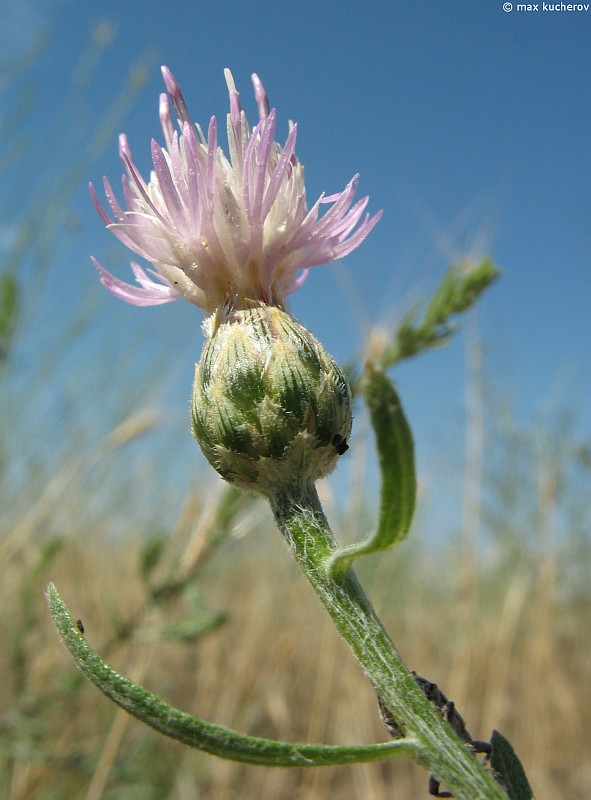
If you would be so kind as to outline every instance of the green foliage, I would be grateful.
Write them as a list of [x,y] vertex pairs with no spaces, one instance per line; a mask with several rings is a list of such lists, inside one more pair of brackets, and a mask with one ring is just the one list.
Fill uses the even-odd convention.
[[216,510],[217,519],[212,534],[214,543],[219,544],[230,532],[234,524],[241,514],[245,512],[252,501],[252,498],[232,486],[227,486]]
[[[204,538],[199,561],[184,567],[169,562],[169,536],[155,536],[141,547],[138,562],[138,573],[145,592],[145,602],[129,614],[123,617],[113,610],[111,622],[114,632],[113,638],[107,644],[107,650],[119,643],[132,639],[142,641],[193,642],[221,626],[227,619],[227,613],[219,611],[212,612],[203,598],[199,586],[199,574],[207,561],[222,544],[229,534],[238,517],[252,503],[252,498],[231,487],[226,487],[216,507],[208,534]],[[157,607],[164,619],[171,615],[172,608],[178,600],[182,600],[187,617],[181,620],[167,621],[159,627],[152,621],[147,628],[141,621],[145,613],[150,607]]]
[[[454,330],[450,317],[468,307],[497,273],[487,261],[462,275],[459,267],[450,270],[428,306],[421,322],[414,324],[414,315],[406,318],[391,345],[376,364],[366,364],[361,383],[375,432],[382,477],[380,517],[376,533],[367,540],[338,551],[310,480],[301,478],[291,484],[272,482],[269,494],[276,521],[293,554],[380,696],[396,716],[406,736],[385,744],[346,747],[289,743],[245,735],[186,714],[111,669],[87,643],[52,584],[47,591],[50,609],[63,641],[83,673],[120,707],[165,735],[206,752],[243,763],[280,766],[314,766],[376,760],[402,754],[429,767],[461,799],[474,795],[499,799],[506,796],[490,774],[479,765],[468,750],[459,749],[456,734],[427,699],[400,658],[349,567],[356,557],[392,547],[407,534],[413,517],[416,489],[412,434],[392,381],[387,376],[384,369],[399,360],[446,341]],[[147,594],[147,604],[160,607],[182,597],[190,614],[185,619],[142,630],[138,615],[116,622],[116,639],[154,637],[161,640],[192,641],[223,623],[225,616],[209,612],[202,602],[195,568],[166,568],[164,540],[156,539],[144,548],[139,561],[139,574]],[[222,529],[228,530],[240,503],[230,495],[218,520]]]
[[144,545],[140,553],[139,566],[139,572],[143,583],[148,585],[153,571],[159,563],[165,552],[166,540],[165,536],[159,536],[148,540]]
[[169,601],[183,593],[187,587],[196,586],[194,582],[201,568],[223,543],[230,534],[234,525],[241,514],[246,512],[253,501],[252,497],[231,486],[225,486],[223,493],[215,509],[215,513],[206,539],[203,546],[198,563],[188,568],[181,568],[174,566],[165,570],[164,575],[153,577],[153,573],[165,554],[163,548],[167,537],[158,537],[144,547],[140,560],[140,575],[146,586],[153,601],[159,603],[164,600]]
[[499,276],[499,272],[489,259],[484,259],[475,266],[465,264],[451,265],[427,306],[422,318],[417,320],[417,310],[412,310],[405,316],[397,330],[393,341],[386,349],[383,355],[382,366],[389,367],[402,360],[414,356],[423,351],[446,344],[457,328],[457,324],[452,321],[452,317],[463,312],[473,305],[485,289],[489,287]]
[[0,368],[4,365],[8,358],[11,346],[15,332],[19,308],[19,295],[17,283],[15,277],[10,272],[6,271],[0,277]]
[[27,657],[26,650],[27,640],[37,623],[34,600],[38,592],[39,580],[53,562],[63,545],[62,537],[53,537],[44,542],[34,564],[25,581],[21,584],[19,592],[19,604],[22,610],[22,614],[19,625],[11,639],[9,647],[10,664],[15,683],[15,690],[19,693],[24,688],[27,677]]
[[363,393],[369,410],[377,447],[382,479],[379,522],[375,534],[366,540],[341,548],[329,560],[329,571],[333,578],[344,572],[357,557],[374,553],[391,548],[400,542],[407,534],[413,518],[416,495],[416,478],[414,460],[414,447],[412,433],[393,383],[383,371],[367,363],[363,377]]
[[198,616],[172,623],[163,626],[159,632],[159,639],[162,641],[173,641],[189,643],[193,643],[205,635],[215,630],[224,623],[228,619],[228,615],[222,612],[206,615],[202,613]]
[[471,268],[465,264],[451,265],[428,304],[421,320],[417,322],[417,313],[413,310],[405,317],[395,333],[393,340],[384,350],[377,364],[367,363],[361,376],[354,362],[345,368],[354,391],[361,390],[368,408],[375,435],[382,480],[379,524],[375,534],[369,538],[341,549],[329,559],[329,572],[334,577],[343,573],[357,557],[392,548],[405,537],[410,527],[414,511],[416,491],[413,438],[402,405],[392,382],[383,371],[400,361],[428,349],[445,344],[457,329],[457,324],[450,319],[472,306],[482,293],[498,276],[498,271],[489,259],[485,259]]
[[[366,366],[361,383],[374,428],[382,475],[380,518],[375,536],[331,556],[331,574],[325,583],[334,594],[335,606],[343,602],[343,581],[338,580],[356,557],[392,547],[406,535],[413,517],[416,489],[412,435],[394,386],[384,370],[401,360],[446,342],[457,328],[451,318],[469,307],[498,274],[488,260],[471,269],[458,266],[451,267],[419,321],[414,311],[406,316],[379,364]],[[52,584],[48,591],[50,608],[62,639],[85,675],[121,707],[158,730],[193,747],[244,763],[294,767],[374,761],[403,755],[426,763],[432,758],[425,743],[409,737],[382,744],[354,746],[296,744],[248,736],[189,716],[112,670],[89,645]],[[140,552],[138,568],[143,597],[125,617],[113,612],[113,635],[105,645],[106,651],[126,641],[143,639],[192,643],[224,623],[227,614],[210,610],[200,591],[200,571],[207,559],[226,538],[234,522],[249,501],[230,488],[223,497],[199,558],[184,564],[171,563],[167,537],[152,538]],[[68,171],[49,171],[53,178],[35,197],[53,196],[51,208],[32,200],[18,205],[24,209],[17,236],[0,277],[0,367],[8,360],[21,311],[18,281],[15,276],[25,262],[33,263],[36,274],[50,263],[57,223],[82,175],[86,173],[91,162],[111,140],[111,134],[147,77],[145,69],[133,70],[119,96],[89,140],[86,148],[72,159]],[[7,648],[9,666],[14,677],[14,689],[19,698],[6,728],[19,734],[8,758],[36,762],[48,757],[39,745],[44,733],[39,714],[48,702],[55,702],[55,696],[26,696],[30,662],[27,645],[37,623],[34,599],[41,578],[62,548],[62,538],[47,540],[18,593],[23,617]],[[496,769],[506,777],[512,800],[531,800],[531,790],[527,796],[510,747],[505,740],[495,745]],[[148,796],[150,781],[144,770],[140,777],[121,759],[115,770],[127,784],[119,788],[125,797]],[[72,673],[56,688],[61,702],[68,705],[82,685],[78,673]],[[360,589],[351,580],[349,597],[344,600],[359,604],[368,621],[378,624]],[[96,756],[75,754],[65,766],[89,774],[96,765]],[[422,713],[433,716],[433,711],[419,694],[417,717]],[[184,611],[182,619],[173,619],[172,609]],[[241,400],[243,388],[240,384],[237,400]],[[365,665],[359,646],[356,652]]]
[[129,713],[167,736],[208,753],[244,763],[271,766],[295,767],[353,763],[379,760],[390,757],[412,754],[415,750],[415,744],[405,739],[375,745],[345,746],[316,745],[282,742],[241,734],[226,727],[203,721],[172,707],[156,696],[110,668],[87,643],[55,587],[50,583],[47,593],[50,610],[63,642],[84,674],[107,696]]
[[440,710],[418,685],[374,611],[353,570],[349,570],[333,579],[326,571],[327,555],[335,551],[336,545],[314,487],[302,485],[278,493],[271,501],[275,519],[285,541],[340,634],[348,643],[384,706],[395,720],[400,732],[414,742],[417,748],[414,760],[427,768],[460,800],[473,800],[476,796],[493,800],[507,800],[506,794],[468,749],[461,746],[461,740]]
[[492,735],[491,740],[492,749],[491,766],[502,778],[507,788],[507,792],[510,800],[535,800],[524,770],[512,746],[504,736],[495,730]]

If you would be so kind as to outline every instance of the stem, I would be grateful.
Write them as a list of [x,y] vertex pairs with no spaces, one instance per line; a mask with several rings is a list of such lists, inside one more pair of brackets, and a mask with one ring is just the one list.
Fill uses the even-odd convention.
[[456,735],[449,724],[435,710],[416,683],[379,620],[352,570],[336,578],[329,577],[328,564],[337,547],[313,485],[304,485],[279,490],[270,500],[276,521],[287,544],[341,634],[347,641],[379,696],[391,710],[407,736],[417,742],[417,761],[427,768],[458,800],[507,800],[507,795]]

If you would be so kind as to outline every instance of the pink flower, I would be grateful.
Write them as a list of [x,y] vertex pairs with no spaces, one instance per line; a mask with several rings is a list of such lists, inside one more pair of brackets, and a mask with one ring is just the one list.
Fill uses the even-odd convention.
[[[90,192],[98,212],[107,227],[124,245],[152,264],[151,277],[134,261],[132,267],[138,286],[127,284],[112,275],[93,259],[105,287],[117,297],[137,306],[159,305],[182,297],[209,312],[225,304],[235,307],[252,300],[282,306],[286,296],[302,285],[309,267],[324,264],[347,255],[365,239],[382,214],[364,215],[368,197],[353,203],[359,176],[354,176],[341,193],[329,196],[321,195],[311,209],[307,209],[303,168],[295,154],[297,126],[292,125],[283,148],[275,141],[276,111],[270,109],[263,85],[255,74],[252,79],[260,120],[251,132],[230,71],[224,70],[230,99],[227,127],[230,160],[217,145],[217,121],[212,116],[206,136],[191,120],[179,87],[169,70],[162,66],[163,78],[177,115],[180,133],[174,129],[168,95],[160,95],[160,118],[166,147],[152,141],[153,170],[147,184],[135,166],[125,134],[119,137],[119,152],[126,171],[122,180],[127,211],[119,205],[109,181],[104,177],[104,189],[112,215],[102,206],[91,183]],[[333,204],[321,217],[320,206]]]

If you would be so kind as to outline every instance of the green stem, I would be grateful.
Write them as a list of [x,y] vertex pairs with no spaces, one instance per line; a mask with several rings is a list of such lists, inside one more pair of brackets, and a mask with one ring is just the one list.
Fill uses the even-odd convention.
[[408,737],[417,743],[417,761],[427,768],[458,800],[507,800],[507,795],[454,733],[450,725],[434,709],[414,680],[379,620],[352,570],[335,578],[330,577],[329,564],[337,548],[314,487],[310,485],[279,490],[270,501],[277,523],[288,546],[341,634],[349,644],[367,676]]

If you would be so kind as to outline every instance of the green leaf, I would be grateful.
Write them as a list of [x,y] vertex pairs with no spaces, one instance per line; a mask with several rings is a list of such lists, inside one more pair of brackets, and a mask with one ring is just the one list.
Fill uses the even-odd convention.
[[374,430],[382,477],[380,515],[376,533],[367,539],[342,548],[332,555],[327,565],[331,577],[335,578],[343,574],[353,561],[360,556],[382,551],[393,547],[405,537],[411,525],[415,506],[416,492],[416,478],[414,460],[414,449],[412,433],[393,383],[384,372],[368,363],[363,376],[363,390]]
[[17,283],[12,273],[7,270],[0,277],[0,367],[8,358],[16,327],[19,310],[19,293]]
[[522,765],[509,741],[495,729],[492,734],[491,740],[492,752],[490,764],[494,771],[499,774],[506,786],[506,790],[510,800],[535,800],[533,792],[528,781]]
[[500,273],[489,259],[484,259],[473,267],[464,263],[452,264],[449,268],[426,308],[422,320],[417,321],[417,310],[413,309],[404,317],[395,335],[394,340],[385,350],[381,363],[386,368],[426,350],[445,344],[459,327],[451,318],[467,309],[476,302],[481,293],[497,279]]
[[88,644],[54,585],[49,583],[47,595],[50,610],[63,642],[84,674],[107,696],[133,716],[167,736],[208,753],[239,762],[271,766],[295,767],[358,763],[403,756],[416,758],[419,751],[416,742],[407,738],[373,745],[335,745],[290,743],[250,736],[219,725],[201,720],[169,705],[161,699],[110,668]]
[[157,633],[157,638],[162,641],[176,641],[193,642],[211,632],[219,627],[227,621],[228,615],[223,612],[215,614],[204,614],[194,619],[188,619],[166,625]]
[[144,545],[140,553],[139,565],[140,577],[144,583],[148,583],[152,573],[160,561],[165,551],[166,539],[162,535],[151,539]]

